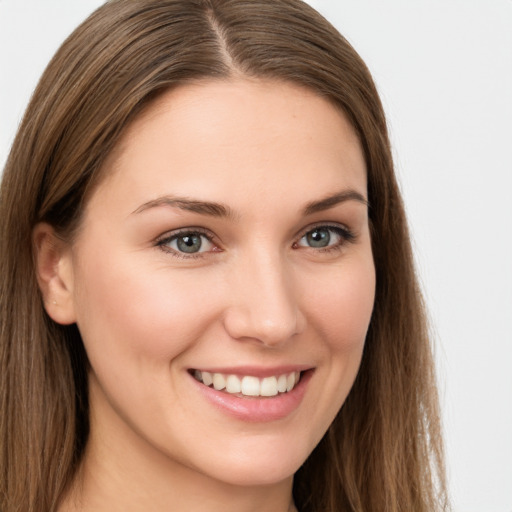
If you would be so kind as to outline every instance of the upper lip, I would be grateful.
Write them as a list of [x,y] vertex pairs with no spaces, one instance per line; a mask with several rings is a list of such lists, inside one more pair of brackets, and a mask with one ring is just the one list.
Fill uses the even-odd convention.
[[310,365],[296,365],[291,364],[289,365],[283,365],[271,367],[252,366],[248,365],[232,367],[198,367],[189,370],[192,371],[197,370],[202,372],[217,373],[227,375],[252,376],[262,378],[273,376],[277,376],[294,372],[301,372],[312,369],[314,368]]

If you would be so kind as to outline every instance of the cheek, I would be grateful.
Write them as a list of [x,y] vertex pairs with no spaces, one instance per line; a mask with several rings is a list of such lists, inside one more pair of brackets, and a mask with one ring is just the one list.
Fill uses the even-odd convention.
[[310,446],[316,445],[324,435],[345,401],[351,389],[359,369],[367,332],[373,308],[375,292],[375,272],[371,253],[368,257],[347,259],[338,268],[331,268],[322,275],[317,275],[314,287],[309,286],[310,292],[304,295],[307,299],[307,305],[303,308],[309,312],[309,324],[314,333],[314,339],[322,340],[310,348],[321,363],[317,370],[316,389],[312,396],[311,410],[316,412],[310,417],[312,428],[310,439]]
[[331,351],[349,352],[354,351],[358,352],[362,351],[373,308],[375,293],[375,272],[373,262],[370,258],[337,269],[318,283],[315,293],[307,293],[308,308],[313,318],[312,321],[321,334]]
[[201,279],[192,282],[185,272],[171,274],[164,268],[144,272],[144,265],[124,265],[120,257],[113,266],[108,261],[96,262],[93,272],[83,271],[79,281],[82,285],[76,292],[77,320],[86,348],[92,359],[115,360],[135,358],[139,361],[147,360],[167,366],[169,362],[197,340],[216,314],[216,299],[201,283]]

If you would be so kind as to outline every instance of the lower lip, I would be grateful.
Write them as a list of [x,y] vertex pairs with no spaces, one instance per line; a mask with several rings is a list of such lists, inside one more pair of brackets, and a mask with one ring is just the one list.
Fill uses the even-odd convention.
[[201,383],[191,376],[191,378],[204,397],[218,409],[227,414],[239,420],[250,422],[269,422],[279,420],[285,418],[294,412],[300,405],[304,396],[308,384],[312,376],[313,371],[309,370],[302,373],[300,381],[291,391],[277,395],[274,397],[243,397],[216,390]]

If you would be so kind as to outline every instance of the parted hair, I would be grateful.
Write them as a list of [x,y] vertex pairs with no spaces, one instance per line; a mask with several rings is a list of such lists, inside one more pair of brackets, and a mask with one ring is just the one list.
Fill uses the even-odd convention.
[[88,435],[87,357],[77,327],[56,324],[46,314],[36,278],[32,233],[37,222],[48,222],[64,239],[71,239],[79,226],[84,205],[105,171],[103,164],[129,123],[165,90],[198,80],[228,80],[234,77],[259,78],[302,85],[335,104],[344,113],[359,137],[366,163],[372,244],[377,279],[375,302],[359,373],[349,395],[326,435],[295,475],[293,493],[300,512],[427,512],[448,510],[437,394],[431,344],[423,302],[416,278],[404,210],[394,171],[384,112],[369,71],[357,53],[329,22],[301,0],[110,0],[100,7],[68,37],[47,67],[33,95],[15,139],[4,170],[0,195],[0,511],[53,512],[78,473]]

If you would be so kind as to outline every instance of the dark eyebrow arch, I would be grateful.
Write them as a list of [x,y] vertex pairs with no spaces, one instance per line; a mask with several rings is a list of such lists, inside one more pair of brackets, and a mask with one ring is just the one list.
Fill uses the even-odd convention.
[[195,200],[183,197],[163,196],[147,202],[142,205],[132,213],[137,214],[152,208],[166,206],[209,216],[225,218],[234,218],[236,217],[234,213],[228,206],[218,203]]
[[364,205],[369,209],[369,201],[361,194],[353,190],[347,190],[327,197],[318,201],[309,202],[304,209],[304,215],[308,215],[327,210],[341,203],[348,201],[356,201]]

